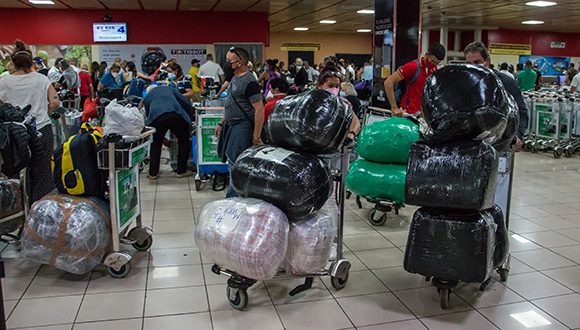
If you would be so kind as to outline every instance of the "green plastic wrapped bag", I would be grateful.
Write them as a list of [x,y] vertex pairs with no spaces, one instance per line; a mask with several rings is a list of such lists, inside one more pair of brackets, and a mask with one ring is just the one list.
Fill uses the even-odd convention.
[[404,204],[406,172],[406,165],[392,164],[384,164],[367,161],[362,159],[357,159],[351,166],[347,175],[346,181],[347,189],[357,195],[369,198],[380,199],[387,199],[397,203]]
[[393,118],[372,123],[366,126],[362,131],[357,142],[357,150],[360,156],[367,160],[380,163],[406,164],[407,162],[411,145],[419,140],[419,126],[410,120],[405,118],[393,117]]

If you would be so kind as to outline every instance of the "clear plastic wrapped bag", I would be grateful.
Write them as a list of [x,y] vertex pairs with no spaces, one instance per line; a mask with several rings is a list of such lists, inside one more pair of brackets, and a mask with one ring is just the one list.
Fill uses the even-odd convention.
[[21,238],[22,256],[27,259],[52,266],[64,271],[75,274],[84,274],[91,271],[102,262],[105,255],[109,250],[111,239],[109,207],[107,203],[97,198],[82,198],[59,194],[47,196],[33,204],[28,215]]
[[118,101],[114,100],[106,106],[103,127],[103,135],[116,134],[128,136],[139,136],[145,127],[145,118],[138,108],[134,107],[124,107],[116,102]]
[[6,179],[0,178],[0,218],[3,218],[15,214],[23,210],[22,193],[20,180],[12,179]]
[[340,98],[324,90],[317,89],[279,100],[269,116],[265,129],[268,143],[284,148],[314,154],[330,154],[338,152],[348,133],[353,117],[353,112]]
[[336,233],[336,227],[338,223],[338,209],[335,201],[332,197],[327,202],[323,208],[304,219],[290,224],[288,249],[284,266],[287,273],[298,275],[308,274],[321,271],[325,267],[328,262]]
[[279,208],[292,220],[299,220],[323,207],[330,196],[332,185],[332,181],[328,167],[321,159],[313,155],[299,153],[268,145],[257,145],[248,149],[241,154],[234,165],[231,174],[233,186],[240,197],[258,198],[273,204]]
[[212,262],[246,277],[257,280],[266,280],[272,278],[278,271],[283,261],[287,251],[289,226],[287,217],[281,210],[266,202],[256,199],[232,198],[211,202],[205,205],[201,211],[194,235],[196,244],[203,256],[207,258]]

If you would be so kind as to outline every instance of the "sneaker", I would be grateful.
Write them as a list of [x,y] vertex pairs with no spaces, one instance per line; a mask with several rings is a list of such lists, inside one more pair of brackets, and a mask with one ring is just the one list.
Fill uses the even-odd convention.
[[176,177],[179,178],[183,178],[192,176],[193,174],[192,172],[186,171],[188,172],[180,173],[182,174],[176,173]]
[[147,174],[147,178],[151,180],[156,180],[158,179],[158,175],[154,176],[153,176],[149,174]]

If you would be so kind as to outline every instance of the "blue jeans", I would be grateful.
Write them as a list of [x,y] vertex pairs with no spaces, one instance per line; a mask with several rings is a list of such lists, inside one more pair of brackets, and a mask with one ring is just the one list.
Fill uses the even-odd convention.
[[226,192],[226,198],[233,198],[238,197],[238,195],[235,191],[233,186],[233,182],[231,174],[232,172],[232,168],[234,163],[228,158],[228,162],[229,180],[229,185]]

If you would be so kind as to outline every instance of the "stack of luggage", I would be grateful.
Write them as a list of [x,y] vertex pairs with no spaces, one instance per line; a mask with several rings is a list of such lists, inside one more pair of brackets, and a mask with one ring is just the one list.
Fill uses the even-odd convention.
[[337,97],[323,90],[314,90],[307,93],[280,100],[272,111],[265,129],[268,145],[253,146],[239,156],[231,172],[233,185],[240,198],[217,201],[203,207],[195,233],[196,243],[203,255],[219,266],[254,280],[264,280],[272,278],[282,267],[288,273],[298,275],[321,271],[327,264],[332,248],[338,216],[336,201],[331,198],[333,182],[329,166],[318,156],[338,152],[345,140],[352,120],[352,111]]
[[422,206],[415,213],[412,221],[405,255],[404,266],[407,271],[436,279],[441,283],[473,282],[478,283],[487,283],[493,269],[502,265],[506,261],[508,250],[507,231],[501,209],[493,204],[498,170],[498,153],[496,148],[504,148],[513,139],[517,125],[517,118],[514,126],[513,114],[516,109],[512,97],[508,95],[499,79],[492,71],[478,66],[464,65],[450,65],[440,70],[427,80],[423,102],[423,115],[429,127],[421,142],[415,143],[411,149],[407,170],[405,199],[408,204]]
[[348,190],[355,194],[376,200],[389,200],[395,203],[404,204],[406,169],[410,148],[419,138],[419,126],[409,119],[395,117],[382,121],[375,122],[366,126],[362,131],[357,142],[357,151],[360,158],[355,161],[350,168],[346,181]]

